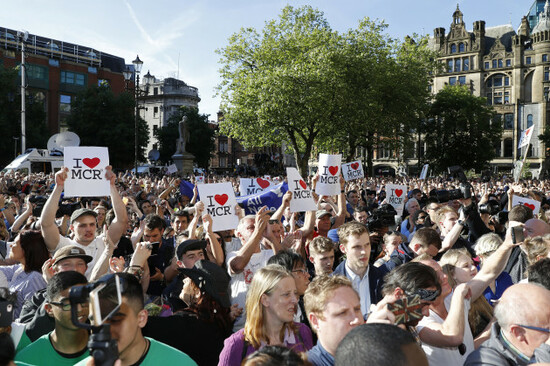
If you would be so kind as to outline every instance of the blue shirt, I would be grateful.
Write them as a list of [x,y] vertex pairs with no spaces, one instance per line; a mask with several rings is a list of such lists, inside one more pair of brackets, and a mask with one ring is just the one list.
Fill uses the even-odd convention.
[[318,340],[317,345],[308,351],[308,360],[315,366],[333,366],[335,361],[333,356],[329,352],[324,349]]

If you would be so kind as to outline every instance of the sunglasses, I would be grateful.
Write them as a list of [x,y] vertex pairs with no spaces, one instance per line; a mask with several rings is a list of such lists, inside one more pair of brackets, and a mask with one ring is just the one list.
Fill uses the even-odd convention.
[[517,326],[528,329],[535,330],[547,333],[550,333],[550,329],[548,328],[544,328],[540,327],[532,326],[517,324],[516,324]]
[[412,294],[413,295],[419,295],[422,301],[428,302],[435,301],[440,294],[442,292],[439,290],[435,290],[419,289]]

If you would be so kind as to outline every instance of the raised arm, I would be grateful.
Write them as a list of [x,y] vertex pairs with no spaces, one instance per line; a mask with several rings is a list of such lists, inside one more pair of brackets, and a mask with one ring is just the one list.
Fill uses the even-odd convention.
[[64,188],[64,183],[68,176],[68,168],[62,167],[55,175],[55,186],[50,196],[47,200],[43,208],[40,219],[41,225],[41,231],[48,249],[51,251],[55,250],[59,242],[60,238],[59,230],[55,222],[55,215],[59,205],[59,201]]
[[251,257],[258,249],[268,222],[269,218],[267,214],[267,207],[263,206],[258,212],[255,219],[255,227],[253,232],[248,240],[243,245],[237,253],[237,255],[230,260],[229,265],[231,273],[236,274],[241,273],[249,262]]
[[271,216],[271,220],[278,220],[280,221],[286,208],[287,207],[288,207],[292,198],[292,191],[289,190],[284,194],[281,205],[279,207]]
[[126,230],[128,222],[128,218],[125,204],[124,204],[116,186],[116,175],[112,171],[112,167],[107,165],[105,178],[110,181],[110,193],[111,201],[115,215],[114,219],[109,227],[109,236],[113,243],[118,243],[121,237]]
[[339,195],[338,196],[338,209],[336,218],[334,224],[331,228],[335,229],[341,226],[345,221],[347,210],[346,206],[345,187],[345,181],[342,175],[340,175],[340,183],[341,191]]

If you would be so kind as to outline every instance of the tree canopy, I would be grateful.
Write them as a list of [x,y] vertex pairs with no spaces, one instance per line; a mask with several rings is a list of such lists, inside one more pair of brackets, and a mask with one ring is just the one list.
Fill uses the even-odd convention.
[[157,130],[155,137],[159,142],[160,161],[165,164],[169,163],[172,159],[172,155],[176,152],[176,142],[179,136],[178,126],[183,116],[187,116],[188,129],[190,134],[189,142],[186,145],[186,151],[195,156],[195,162],[199,167],[208,169],[211,153],[214,149],[214,132],[208,125],[208,115],[204,114],[199,114],[198,108],[182,107],[170,117],[166,124]]
[[402,44],[384,34],[387,25],[364,18],[356,29],[342,34],[331,29],[323,13],[308,6],[297,8],[286,6],[276,20],[268,21],[262,30],[246,28],[231,36],[226,47],[218,50],[222,67],[220,71],[221,81],[217,89],[221,96],[224,119],[220,125],[222,132],[238,139],[246,146],[255,147],[286,143],[293,151],[300,171],[304,175],[312,150],[355,153],[355,147],[365,143],[367,137],[371,138],[371,149],[374,144],[374,136],[382,134],[393,137],[396,131],[405,132],[404,123],[412,118],[418,118],[417,110],[423,107],[427,98],[429,77],[425,62],[430,57],[412,57],[420,51],[426,53],[425,41],[415,46]]
[[467,86],[454,85],[446,87],[437,93],[429,114],[429,118],[424,126],[425,140],[427,147],[426,158],[435,172],[444,172],[449,166],[460,165],[466,170],[472,169],[480,170],[486,167],[487,163],[496,156],[495,144],[500,141],[502,133],[501,123],[493,123],[494,109],[487,104],[485,98],[473,96]]
[[[125,92],[116,96],[107,84],[99,86],[91,86],[77,95],[71,106],[71,113],[67,120],[70,130],[78,134],[81,140],[81,146],[104,146],[109,148],[110,163],[116,168],[128,168],[133,167],[135,154],[135,119],[134,115],[135,101],[132,94]],[[145,162],[145,151],[149,138],[147,122],[138,116],[138,161]]]
[[[18,83],[18,75],[17,70],[0,67],[0,126],[4,139],[4,143],[0,144],[0,165],[4,166],[14,159],[15,145],[17,142],[17,153],[20,154],[21,120],[21,105],[20,86]],[[43,102],[36,97],[32,90],[27,89],[26,108],[26,148],[45,148],[50,135],[46,123],[46,115]]]

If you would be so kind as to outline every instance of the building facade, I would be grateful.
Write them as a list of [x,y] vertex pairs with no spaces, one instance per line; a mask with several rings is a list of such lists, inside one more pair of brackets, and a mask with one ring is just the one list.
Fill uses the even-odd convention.
[[53,134],[67,130],[66,118],[70,114],[71,102],[77,93],[92,85],[108,83],[115,94],[119,94],[125,90],[126,84],[123,74],[126,66],[123,58],[107,54],[89,47],[31,34],[24,40],[23,35],[15,30],[0,27],[0,67],[13,68],[21,64],[21,52],[24,44],[25,51],[26,83],[26,95],[36,103],[42,103],[46,112],[48,129]]
[[173,78],[166,78],[162,80],[158,80],[148,72],[143,78],[140,86],[140,90],[144,91],[138,100],[140,115],[147,123],[149,127],[149,143],[146,151],[149,152],[154,149],[158,149],[158,142],[154,136],[155,132],[166,124],[171,116],[183,106],[197,108],[200,101],[198,90],[196,87],[190,86],[180,80]]
[[[542,171],[548,169],[545,165],[546,149],[537,136],[542,134],[550,116],[548,99],[550,90],[550,5],[547,1],[539,0],[534,2],[526,16],[522,18],[519,28],[515,30],[510,24],[497,26],[487,27],[485,21],[481,20],[474,21],[472,29],[468,31],[464,16],[458,6],[452,15],[452,22],[448,31],[444,28],[435,28],[430,41],[431,48],[439,53],[438,60],[444,64],[444,71],[434,75],[432,89],[434,94],[448,85],[462,84],[468,87],[474,95],[487,98],[487,103],[493,106],[497,114],[493,122],[502,124],[503,132],[501,141],[495,146],[497,157],[489,163],[493,172],[508,173],[513,170],[515,162],[527,154],[527,162],[532,173],[536,176]],[[375,169],[395,172],[400,168],[417,173],[418,161],[417,156],[422,157],[426,147],[422,142],[422,136],[418,136],[414,150],[404,156],[400,164],[395,160],[396,154],[381,145],[376,152]],[[530,147],[517,148],[522,132],[532,125],[534,129]]]

